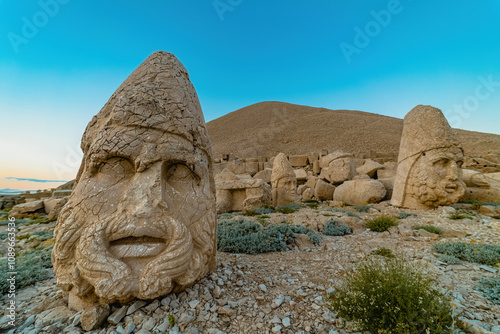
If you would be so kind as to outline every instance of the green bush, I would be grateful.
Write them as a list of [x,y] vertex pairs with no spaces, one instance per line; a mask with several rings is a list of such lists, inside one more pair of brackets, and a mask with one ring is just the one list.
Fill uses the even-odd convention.
[[247,216],[256,216],[260,214],[258,213],[254,210],[248,210],[244,212],[244,215]]
[[256,217],[257,222],[263,226],[265,227],[269,225],[270,223],[266,219],[271,217],[264,215],[263,215],[261,216]]
[[[42,280],[49,279],[52,275],[50,268],[52,268],[51,255],[52,247],[41,248],[39,247],[27,252],[21,252],[16,255],[15,271],[17,272],[16,279],[16,288],[21,289]],[[6,273],[13,271],[8,269],[8,263],[6,257],[0,261],[0,291],[4,296],[9,289],[9,284],[7,280],[11,276]]]
[[258,223],[240,219],[242,220],[223,220],[218,223],[217,232],[217,238],[218,250],[233,253],[243,253],[254,254],[287,250],[289,246],[298,234],[306,234],[312,243],[317,245],[321,240],[321,236],[307,228],[299,225],[286,225],[288,224],[270,225],[265,227]]
[[37,240],[38,239],[42,241],[45,241],[53,238],[54,236],[53,231],[37,231],[39,232],[34,232],[31,234],[37,236]]
[[385,248],[380,248],[373,251],[372,254],[375,255],[381,256],[389,258],[393,258],[395,257],[391,249]]
[[420,225],[422,226],[418,226],[414,227],[415,230],[419,230],[421,229],[426,231],[430,233],[433,233],[439,235],[443,234],[443,232],[440,228],[430,225]]
[[304,202],[306,206],[313,209],[317,209],[319,205],[319,202],[316,200],[305,200]]
[[486,202],[484,203],[481,204],[483,205],[496,207],[500,207],[500,202]]
[[270,214],[275,212],[275,210],[273,207],[267,206],[263,206],[265,207],[258,208],[251,210],[247,210],[245,213],[246,216],[254,216]]
[[18,235],[16,236],[17,240],[29,239],[31,236],[31,234],[29,233],[25,233],[27,234]]
[[457,265],[462,263],[462,261],[456,257],[454,256],[444,254],[438,257],[439,262],[440,261],[451,265]]
[[272,213],[276,212],[275,211],[274,207],[266,205],[260,208],[255,209],[256,212],[260,215],[266,215]]
[[456,220],[467,219],[472,220],[474,219],[472,215],[470,213],[462,212],[456,212],[449,215],[451,216],[447,217],[452,220]]
[[343,318],[357,322],[364,330],[368,330],[373,333],[383,334],[394,333],[400,334],[453,333],[454,321],[450,304],[448,298],[440,294],[438,290],[434,287],[431,279],[423,274],[419,268],[414,265],[408,264],[399,258],[391,259],[371,259],[360,264],[354,272],[350,273],[344,282],[330,298],[330,305]]
[[399,219],[405,219],[412,216],[417,216],[416,214],[412,213],[399,213],[398,216]]
[[218,220],[226,219],[230,219],[234,216],[230,213],[221,213],[223,214],[218,214],[217,217]]
[[494,303],[496,304],[500,304],[500,278],[484,278],[480,280],[479,287],[478,287],[480,291],[484,293],[485,297],[489,299]]
[[352,233],[351,229],[348,226],[344,225],[338,225],[338,222],[334,220],[331,220],[327,221],[325,226],[323,229],[323,234],[333,236],[343,236]]
[[301,206],[299,204],[295,203],[288,203],[290,204],[283,205],[274,209],[276,210],[274,211],[279,212],[284,214],[288,214],[293,213],[299,210],[300,210]]
[[371,209],[373,208],[373,207],[365,205],[360,205],[358,206],[354,206],[354,209],[359,212],[367,212]]
[[387,231],[390,227],[395,226],[399,225],[398,224],[395,218],[394,218],[390,216],[385,215],[377,217],[371,219],[367,221],[366,226],[371,230],[377,232],[382,232]]
[[500,246],[495,245],[477,244],[471,244],[448,242],[433,244],[433,250],[439,253],[455,257],[462,260],[494,266],[500,263]]

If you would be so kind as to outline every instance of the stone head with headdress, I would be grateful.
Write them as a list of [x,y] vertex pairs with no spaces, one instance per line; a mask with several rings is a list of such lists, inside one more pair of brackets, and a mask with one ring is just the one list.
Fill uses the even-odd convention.
[[464,159],[463,150],[453,131],[449,125],[441,110],[430,106],[419,105],[413,109],[405,116],[398,160],[398,165],[392,200],[394,206],[412,209],[428,209],[457,202],[463,196],[465,189],[461,169]]
[[77,176],[77,182],[69,201],[61,213],[55,229],[55,245],[53,253],[53,262],[58,285],[69,292],[75,308],[90,303],[125,302],[133,298],[152,299],[191,285],[215,267],[216,237],[215,189],[213,177],[211,145],[197,95],[186,70],[174,55],[164,52],[155,52],[146,59],[125,81],[88,125],[82,139],[83,160]]

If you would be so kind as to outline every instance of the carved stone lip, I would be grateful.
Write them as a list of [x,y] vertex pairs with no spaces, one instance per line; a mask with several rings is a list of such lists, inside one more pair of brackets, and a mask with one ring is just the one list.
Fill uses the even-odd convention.
[[122,259],[129,258],[135,258],[148,257],[155,256],[159,254],[165,249],[166,245],[166,240],[159,238],[147,236],[143,236],[139,237],[132,236],[114,240],[110,242],[110,249],[111,253],[117,257]]
[[116,257],[120,259],[151,257],[160,254],[167,246],[168,241],[165,237],[164,233],[159,229],[152,226],[142,225],[128,224],[108,236],[109,248],[110,252]]
[[449,183],[447,184],[446,184],[445,188],[446,192],[451,193],[455,192],[458,188],[458,185],[453,183]]

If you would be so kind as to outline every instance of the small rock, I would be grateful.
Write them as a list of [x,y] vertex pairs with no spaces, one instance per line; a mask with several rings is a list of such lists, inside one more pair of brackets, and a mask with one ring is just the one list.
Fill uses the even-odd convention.
[[162,306],[167,307],[169,306],[171,300],[170,297],[164,297],[166,298],[162,299],[161,304]]
[[197,300],[193,300],[189,302],[189,304],[190,308],[195,309],[196,309],[196,308],[200,303],[201,302]]
[[164,333],[171,327],[170,325],[170,321],[167,317],[161,324],[156,327],[156,330],[160,333]]
[[132,322],[128,324],[125,328],[123,333],[125,334],[129,334],[133,333],[133,332],[135,329],[135,324]]
[[486,310],[490,310],[491,308],[487,305],[481,301],[476,301],[475,304],[476,307],[480,309]]
[[142,329],[145,329],[149,331],[153,329],[156,324],[156,319],[152,317],[145,318],[142,324]]
[[229,306],[225,306],[221,308],[218,311],[219,314],[224,315],[230,317],[231,317],[235,314],[235,310],[231,309]]
[[187,324],[194,320],[194,317],[193,317],[188,314],[182,314],[178,321],[181,324]]
[[270,330],[274,333],[280,333],[282,328],[282,326],[281,325],[277,325],[275,326]]
[[207,334],[225,334],[224,332],[218,329],[214,328],[211,328],[207,330]]
[[282,319],[282,323],[284,327],[289,327],[291,324],[290,318],[288,317],[286,317]]
[[35,315],[31,315],[17,330],[21,333],[24,329],[28,327],[34,323],[35,323],[35,319],[36,317]]
[[129,307],[126,313],[126,315],[129,315],[135,312],[147,304],[145,301],[141,300],[137,300],[136,302]]
[[262,284],[260,284],[259,287],[260,290],[266,293],[267,292],[267,288],[266,285]]
[[148,313],[152,313],[153,312],[159,307],[160,303],[160,302],[156,299],[147,306],[144,308]]
[[283,304],[284,300],[284,297],[282,296],[280,296],[273,301],[273,303],[277,306],[275,307],[279,307]]
[[81,317],[81,328],[87,331],[91,331],[97,329],[106,319],[109,315],[110,309],[109,305],[105,304],[89,308],[84,310]]
[[221,294],[221,288],[220,290],[219,286],[217,286],[213,289],[212,294],[214,298],[220,298]]
[[44,311],[37,316],[35,323],[35,327],[45,327],[57,322],[66,322],[72,317],[74,313],[65,306],[60,306],[55,308]]
[[497,271],[498,270],[485,265],[482,265],[478,267],[484,270],[492,273],[496,273]]
[[150,331],[143,328],[144,329],[142,329],[135,333],[138,334],[151,334],[151,333]]
[[274,316],[270,321],[270,323],[279,324],[283,323],[282,322],[281,320],[278,316]]
[[109,323],[113,324],[117,324],[120,323],[127,313],[128,307],[129,306],[123,306],[117,310],[111,315],[107,319]]

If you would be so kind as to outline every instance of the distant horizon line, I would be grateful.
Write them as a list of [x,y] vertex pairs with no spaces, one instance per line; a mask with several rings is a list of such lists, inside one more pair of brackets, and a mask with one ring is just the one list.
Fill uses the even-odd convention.
[[63,183],[68,182],[70,181],[64,180],[46,180],[42,179],[26,178],[10,177],[6,177],[2,179],[4,179],[8,180],[27,181],[31,182],[48,183]]

